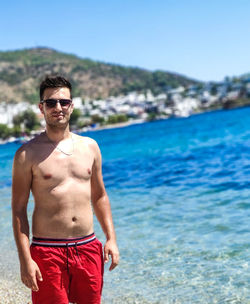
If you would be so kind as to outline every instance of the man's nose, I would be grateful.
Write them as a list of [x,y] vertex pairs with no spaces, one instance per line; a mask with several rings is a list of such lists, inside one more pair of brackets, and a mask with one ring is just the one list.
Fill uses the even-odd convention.
[[62,110],[62,109],[61,105],[59,101],[57,101],[55,108],[57,110]]

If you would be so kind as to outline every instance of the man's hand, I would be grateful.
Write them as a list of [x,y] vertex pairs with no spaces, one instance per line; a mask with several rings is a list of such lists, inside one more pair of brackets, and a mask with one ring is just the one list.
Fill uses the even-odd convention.
[[109,261],[109,255],[111,255],[112,261],[111,265],[109,269],[110,272],[112,270],[118,265],[119,261],[119,251],[115,241],[109,240],[108,240],[105,245],[104,248],[104,263],[108,263]]
[[44,280],[42,278],[42,276],[40,270],[38,266],[34,260],[30,260],[32,261],[28,264],[26,265],[21,265],[21,279],[22,281],[26,286],[34,291],[38,291],[39,289],[37,283],[37,279],[40,281]]

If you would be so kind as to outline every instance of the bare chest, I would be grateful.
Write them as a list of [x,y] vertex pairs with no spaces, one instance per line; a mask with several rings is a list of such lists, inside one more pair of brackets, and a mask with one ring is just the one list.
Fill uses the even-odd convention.
[[33,167],[33,181],[39,183],[54,184],[58,184],[67,180],[68,179],[73,179],[76,181],[87,181],[91,178],[92,172],[93,161],[93,156],[88,152],[77,152],[72,155],[66,155],[59,151],[54,150],[50,155],[44,159],[40,159],[38,158]]

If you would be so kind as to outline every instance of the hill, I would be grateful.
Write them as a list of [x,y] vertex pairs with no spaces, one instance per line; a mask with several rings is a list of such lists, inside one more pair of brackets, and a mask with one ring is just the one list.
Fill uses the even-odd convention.
[[41,80],[46,74],[59,73],[67,77],[72,81],[73,87],[73,96],[77,96],[95,98],[105,98],[112,95],[124,94],[131,91],[143,91],[149,89],[154,93],[159,93],[164,91],[168,86],[175,87],[181,85],[186,86],[200,83],[200,82],[178,74],[161,71],[150,71],[135,67],[126,67],[119,65],[100,62],[88,59],[82,59],[74,55],[60,52],[52,49],[39,47],[35,48],[12,51],[0,52],[0,102],[4,101],[8,102],[15,101],[27,101],[36,103],[39,99],[38,92],[38,87]]

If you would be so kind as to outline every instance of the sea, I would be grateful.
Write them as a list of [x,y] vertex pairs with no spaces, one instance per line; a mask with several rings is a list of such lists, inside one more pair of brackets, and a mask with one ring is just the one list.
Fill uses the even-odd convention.
[[[217,111],[194,115],[187,118],[175,118],[117,128],[84,133],[82,135],[94,138],[99,144],[102,154],[104,183],[111,202],[113,216],[121,258],[119,266],[113,272],[108,270],[109,265],[105,265],[105,278],[102,303],[130,303],[175,304],[200,303],[241,304],[250,303],[250,142],[250,107]],[[8,279],[8,273],[16,273],[16,280],[19,280],[19,268],[17,254],[12,234],[11,215],[11,170],[14,153],[20,145],[13,143],[0,145],[0,256],[1,276]],[[99,224],[95,218],[95,231],[100,241],[105,242],[105,238]],[[31,195],[28,210],[30,219],[33,209],[33,200]]]

